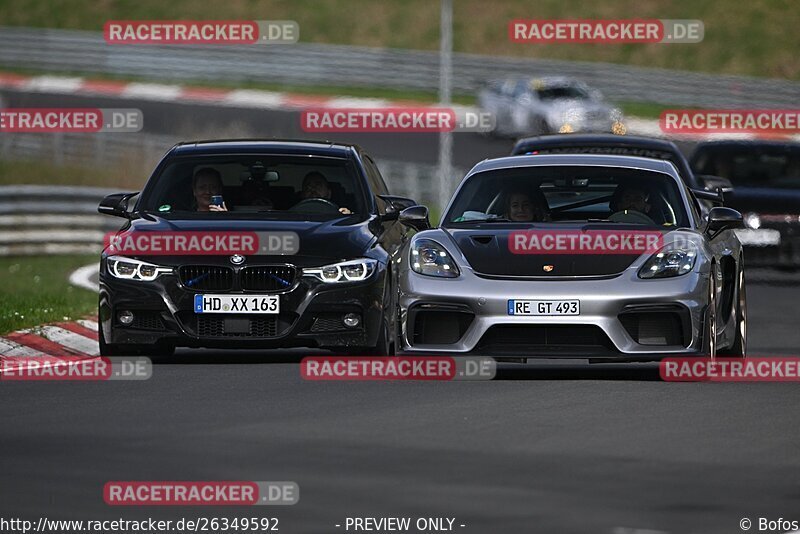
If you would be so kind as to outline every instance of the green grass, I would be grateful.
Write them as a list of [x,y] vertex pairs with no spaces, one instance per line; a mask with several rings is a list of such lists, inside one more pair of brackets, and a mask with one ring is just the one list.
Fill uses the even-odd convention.
[[[795,52],[800,46],[800,10],[794,0],[612,0],[604,2],[589,2],[583,0],[497,0],[458,0],[454,5],[454,49],[460,52],[551,59],[606,62],[655,67],[800,80],[800,56]],[[306,42],[433,50],[439,47],[439,2],[428,0],[230,0],[223,2],[199,2],[191,0],[62,0],[3,0],[0,4],[0,25],[67,28],[100,31],[108,19],[205,19],[296,20],[300,26],[300,40]],[[564,44],[536,45],[511,43],[506,34],[509,20],[520,19],[580,18],[625,19],[640,18],[701,19],[705,25],[705,39],[700,44],[636,44],[614,45]]]
[[685,109],[688,107],[684,105],[675,105],[671,106],[653,103],[641,102],[626,102],[615,102],[615,105],[620,108],[626,117],[634,117],[646,119],[658,119],[660,116],[662,111],[666,109]]
[[68,283],[68,277],[75,269],[99,260],[98,256],[82,255],[60,256],[4,257],[0,258],[0,301],[3,305],[0,315],[0,334],[45,323],[77,319],[97,313],[97,294],[91,291],[73,286]]
[[106,167],[102,168],[70,166],[61,166],[40,161],[0,160],[0,185],[28,184],[53,185],[92,186],[116,188],[122,191],[127,190],[136,191],[142,188],[147,177],[139,173],[130,172],[128,166],[120,165],[110,170]]

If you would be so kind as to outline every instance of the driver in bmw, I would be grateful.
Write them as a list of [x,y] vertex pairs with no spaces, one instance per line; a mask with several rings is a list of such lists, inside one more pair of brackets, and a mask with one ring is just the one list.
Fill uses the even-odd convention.
[[[326,200],[330,200],[332,193],[331,189],[325,177],[322,173],[315,171],[307,173],[303,181],[301,195],[302,199],[309,199],[320,198]],[[347,207],[340,207],[338,212],[348,215],[352,213]]]

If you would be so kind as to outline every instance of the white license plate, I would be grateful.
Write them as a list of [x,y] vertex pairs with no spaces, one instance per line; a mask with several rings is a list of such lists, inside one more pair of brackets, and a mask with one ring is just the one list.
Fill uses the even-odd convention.
[[204,294],[196,294],[194,298],[194,313],[240,313],[263,314],[275,314],[279,313],[279,295],[226,295]]
[[737,229],[735,232],[740,241],[743,245],[764,246],[776,246],[780,244],[781,238],[780,231],[773,229]]
[[573,316],[580,315],[580,300],[508,300],[508,315],[515,315],[544,316],[557,316],[562,315]]

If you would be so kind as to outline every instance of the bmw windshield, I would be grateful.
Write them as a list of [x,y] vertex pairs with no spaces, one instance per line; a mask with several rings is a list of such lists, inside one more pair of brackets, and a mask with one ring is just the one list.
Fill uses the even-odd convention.
[[143,194],[138,209],[168,217],[248,217],[323,220],[365,213],[365,200],[361,180],[354,167],[348,160],[336,158],[259,155],[240,155],[175,157],[162,166]]

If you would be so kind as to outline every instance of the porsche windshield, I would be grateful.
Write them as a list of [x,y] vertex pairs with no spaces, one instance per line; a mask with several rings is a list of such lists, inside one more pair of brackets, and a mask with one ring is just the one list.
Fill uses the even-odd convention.
[[602,222],[655,226],[688,227],[688,218],[684,202],[674,178],[662,173],[628,168],[578,166],[548,167],[527,167],[486,171],[473,175],[460,190],[446,217],[447,225],[464,225],[495,222],[518,223]]
[[167,164],[145,192],[140,209],[165,215],[169,214],[226,217],[248,214],[268,218],[312,218],[327,219],[365,212],[363,188],[359,176],[349,160],[334,158],[263,155],[214,156],[176,157]]
[[565,85],[563,86],[555,86],[538,89],[537,94],[541,100],[574,99],[588,99],[590,96],[585,90],[578,86]]

